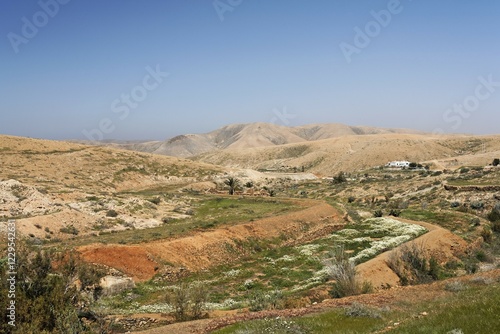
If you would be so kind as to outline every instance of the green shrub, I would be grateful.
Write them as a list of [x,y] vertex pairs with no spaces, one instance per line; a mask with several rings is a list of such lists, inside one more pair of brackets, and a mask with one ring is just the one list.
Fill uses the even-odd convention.
[[347,179],[344,172],[340,171],[337,175],[333,177],[332,182],[334,184],[338,184],[342,183],[347,182]]
[[[48,251],[34,250],[20,241],[17,246],[16,303],[16,328],[15,333],[76,333],[80,334],[97,332],[104,333],[95,320],[99,320],[95,315],[87,317],[88,321],[84,321],[78,316],[84,304],[89,304],[88,300],[83,300],[81,295],[73,285],[78,269],[79,264],[73,261],[72,270],[67,271],[65,265],[54,268],[52,261],[57,258],[56,254]],[[12,328],[4,321],[0,321],[0,333],[12,333]],[[0,282],[7,282],[7,273],[0,260]],[[0,283],[0,295],[7,296],[7,284]],[[8,299],[3,297],[0,300],[0,307],[5,310]]]
[[500,233],[500,221],[496,221],[492,223],[492,230],[495,232]]
[[475,201],[470,203],[470,207],[475,210],[482,210],[484,207],[484,203],[481,201]]
[[60,228],[60,232],[63,233],[77,235],[79,234],[79,230],[75,227],[73,225],[70,225]]
[[391,209],[389,213],[390,216],[399,217],[401,213],[401,210],[393,209]]
[[282,308],[284,300],[283,299],[283,293],[279,290],[274,290],[270,292],[266,292],[261,290],[252,290],[248,297],[249,307],[250,311],[254,312],[259,311],[273,309],[278,309]]
[[453,260],[446,262],[445,267],[446,269],[455,270],[461,267],[462,265],[462,263],[458,261],[454,260]]
[[487,217],[489,221],[493,223],[496,222],[500,221],[500,210],[497,206],[499,205],[497,205],[488,213]]
[[111,209],[107,211],[106,216],[109,217],[117,217],[118,215],[117,211],[116,211],[112,209]]
[[497,233],[500,232],[500,205],[498,204],[497,203],[493,209],[489,212],[487,216],[488,220],[492,223],[491,226],[492,230]]
[[349,260],[349,258],[345,251],[344,247],[340,246],[331,253],[331,258],[324,262],[326,268],[327,268],[330,279],[334,280],[333,287],[329,294],[335,298],[340,298],[348,296],[362,294],[371,292],[373,289],[369,282],[359,282],[356,276],[355,264]]
[[464,264],[464,268],[468,274],[473,274],[477,272],[479,268],[478,264],[478,260],[475,258],[468,258],[463,261]]
[[208,300],[209,294],[207,287],[201,283],[195,283],[189,284],[182,282],[177,287],[173,287],[166,295],[166,300],[174,309],[174,315],[177,321],[184,321],[202,318],[205,305]]
[[467,289],[467,286],[463,283],[460,281],[450,281],[452,282],[448,282],[445,286],[445,290],[447,291],[454,292],[459,292]]
[[475,254],[476,259],[481,262],[487,262],[489,259],[488,255],[486,254],[484,250],[477,250]]
[[170,217],[164,217],[160,220],[165,224],[167,224],[175,220],[174,218]]
[[148,200],[150,201],[150,202],[156,205],[159,205],[161,201],[161,198],[160,197],[156,197]]
[[411,243],[413,244],[405,244],[398,249],[393,251],[389,256],[387,263],[389,266],[398,276],[402,285],[409,285],[427,283],[439,279],[441,269],[436,259],[428,256],[423,244]]
[[345,309],[345,312],[346,316],[353,317],[378,318],[382,318],[380,312],[363,304],[356,302],[354,302],[354,303]]
[[471,217],[470,223],[474,226],[480,226],[481,222],[479,218],[475,217],[473,217],[472,219]]
[[373,214],[374,217],[379,218],[377,217],[382,217],[383,215],[383,211],[381,210],[375,210]]
[[438,280],[440,277],[441,269],[437,261],[434,257],[431,257],[429,260],[429,268],[428,273],[434,280]]

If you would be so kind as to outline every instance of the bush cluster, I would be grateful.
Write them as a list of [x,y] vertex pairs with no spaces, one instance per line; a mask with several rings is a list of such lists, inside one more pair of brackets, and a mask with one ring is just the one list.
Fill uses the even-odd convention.
[[353,317],[378,318],[382,318],[380,312],[363,304],[357,303],[359,302],[354,302],[354,303],[345,309],[345,312],[346,316]]
[[[78,279],[82,282],[81,290],[93,289],[101,277],[99,273],[83,263],[73,256],[63,256],[58,258],[54,253],[42,250],[36,250],[23,243],[18,242],[16,252],[16,289],[15,296],[16,306],[15,333],[42,333],[46,334],[57,333],[109,333],[104,324],[97,321],[99,317],[83,307],[90,303],[77,288],[74,282]],[[6,262],[0,259],[0,307],[5,310],[10,299],[3,297],[8,295]],[[0,333],[11,333],[12,328],[8,323],[7,312],[2,312],[2,321],[0,321]],[[82,321],[84,317],[88,321]],[[55,266],[56,261],[59,265]]]
[[370,283],[365,281],[361,282],[357,279],[355,266],[354,262],[350,261],[342,245],[333,251],[331,258],[324,262],[330,276],[328,277],[334,281],[332,290],[330,291],[330,295],[335,298],[339,298],[371,292],[373,289]]
[[200,283],[194,283],[190,284],[182,283],[180,285],[171,289],[166,296],[166,300],[174,309],[174,315],[177,321],[185,321],[203,318],[205,306],[209,296],[209,292],[206,286]]
[[495,206],[490,212],[487,216],[488,220],[492,223],[492,230],[495,232],[500,233],[500,204],[496,204]]
[[439,278],[441,268],[434,257],[429,257],[422,244],[411,243],[410,245],[406,244],[391,253],[387,262],[389,266],[398,276],[402,285],[408,285],[428,283]]
[[254,312],[258,311],[267,310],[273,310],[282,308],[284,303],[283,294],[280,290],[275,290],[268,292],[260,290],[255,290],[251,292],[248,299],[249,303],[249,309]]

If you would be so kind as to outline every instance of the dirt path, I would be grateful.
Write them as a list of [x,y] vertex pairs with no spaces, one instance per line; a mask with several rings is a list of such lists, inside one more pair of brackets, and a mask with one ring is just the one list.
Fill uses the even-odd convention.
[[117,269],[132,277],[136,282],[150,279],[154,276],[162,261],[166,261],[175,265],[184,267],[191,271],[196,271],[217,265],[234,262],[248,251],[241,244],[253,239],[261,240],[270,240],[283,237],[288,241],[298,242],[302,243],[328,234],[343,227],[345,223],[336,209],[324,202],[318,201],[302,201],[300,205],[308,204],[305,209],[298,211],[245,223],[194,234],[194,235],[172,240],[163,240],[135,245],[108,245],[96,244],[78,248],[84,259],[89,262],[104,264]]
[[[401,221],[422,226],[426,228],[429,232],[407,243],[408,244],[422,244],[428,252],[434,256],[438,261],[442,263],[455,258],[456,255],[464,251],[467,246],[465,241],[444,228],[428,223],[412,221],[398,218]],[[361,279],[368,281],[377,289],[389,286],[397,286],[399,283],[399,278],[388,266],[386,262],[393,250],[383,253],[368,261],[357,266],[357,271]],[[400,245],[395,250],[401,247]]]

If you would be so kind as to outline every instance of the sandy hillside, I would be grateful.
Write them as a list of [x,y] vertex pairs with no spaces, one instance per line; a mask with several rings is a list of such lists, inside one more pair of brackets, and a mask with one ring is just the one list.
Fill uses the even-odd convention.
[[349,136],[281,146],[218,151],[198,156],[196,160],[220,165],[243,168],[263,169],[300,170],[304,167],[306,171],[326,176],[334,174],[340,171],[356,171],[381,165],[393,160],[404,160],[434,163],[433,168],[458,168],[461,164],[484,165],[490,163],[494,158],[500,156],[500,136],[434,136],[414,134],[375,134],[377,135]]
[[183,134],[164,141],[136,142],[105,142],[101,144],[127,149],[165,155],[183,157],[189,157],[209,152],[228,149],[233,150],[238,150],[259,147],[270,147],[280,145],[298,143],[345,136],[356,135],[400,133],[417,133],[417,131],[402,129],[390,129],[361,126],[351,126],[335,123],[315,124],[293,127],[289,127],[267,123],[249,123],[247,124],[231,124],[208,133],[200,134]]
[[[219,175],[226,173],[224,168],[177,158],[147,154],[102,147],[88,146],[64,142],[7,136],[0,136],[0,219],[16,218],[18,233],[42,240],[64,239],[91,234],[97,231],[155,227],[162,224],[162,217],[177,219],[187,216],[176,211],[176,207],[188,207],[185,199],[178,198],[164,199],[155,205],[146,199],[132,195],[120,196],[119,192],[159,187],[180,188],[195,182],[209,182]],[[108,215],[109,211],[116,212],[114,218]]]
[[202,181],[224,170],[220,167],[177,158],[127,151],[104,147],[88,146],[73,143],[8,136],[0,136],[0,180],[14,179],[23,183],[44,188],[70,192],[76,190],[94,192],[111,192],[134,188],[138,189],[159,184],[179,184],[193,182],[197,180]]

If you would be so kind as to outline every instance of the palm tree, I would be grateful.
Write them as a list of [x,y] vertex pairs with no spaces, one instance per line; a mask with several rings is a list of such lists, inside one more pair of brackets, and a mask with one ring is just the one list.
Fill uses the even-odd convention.
[[224,185],[225,183],[229,188],[229,195],[233,195],[239,183],[239,182],[236,178],[232,177],[230,177],[224,181]]

